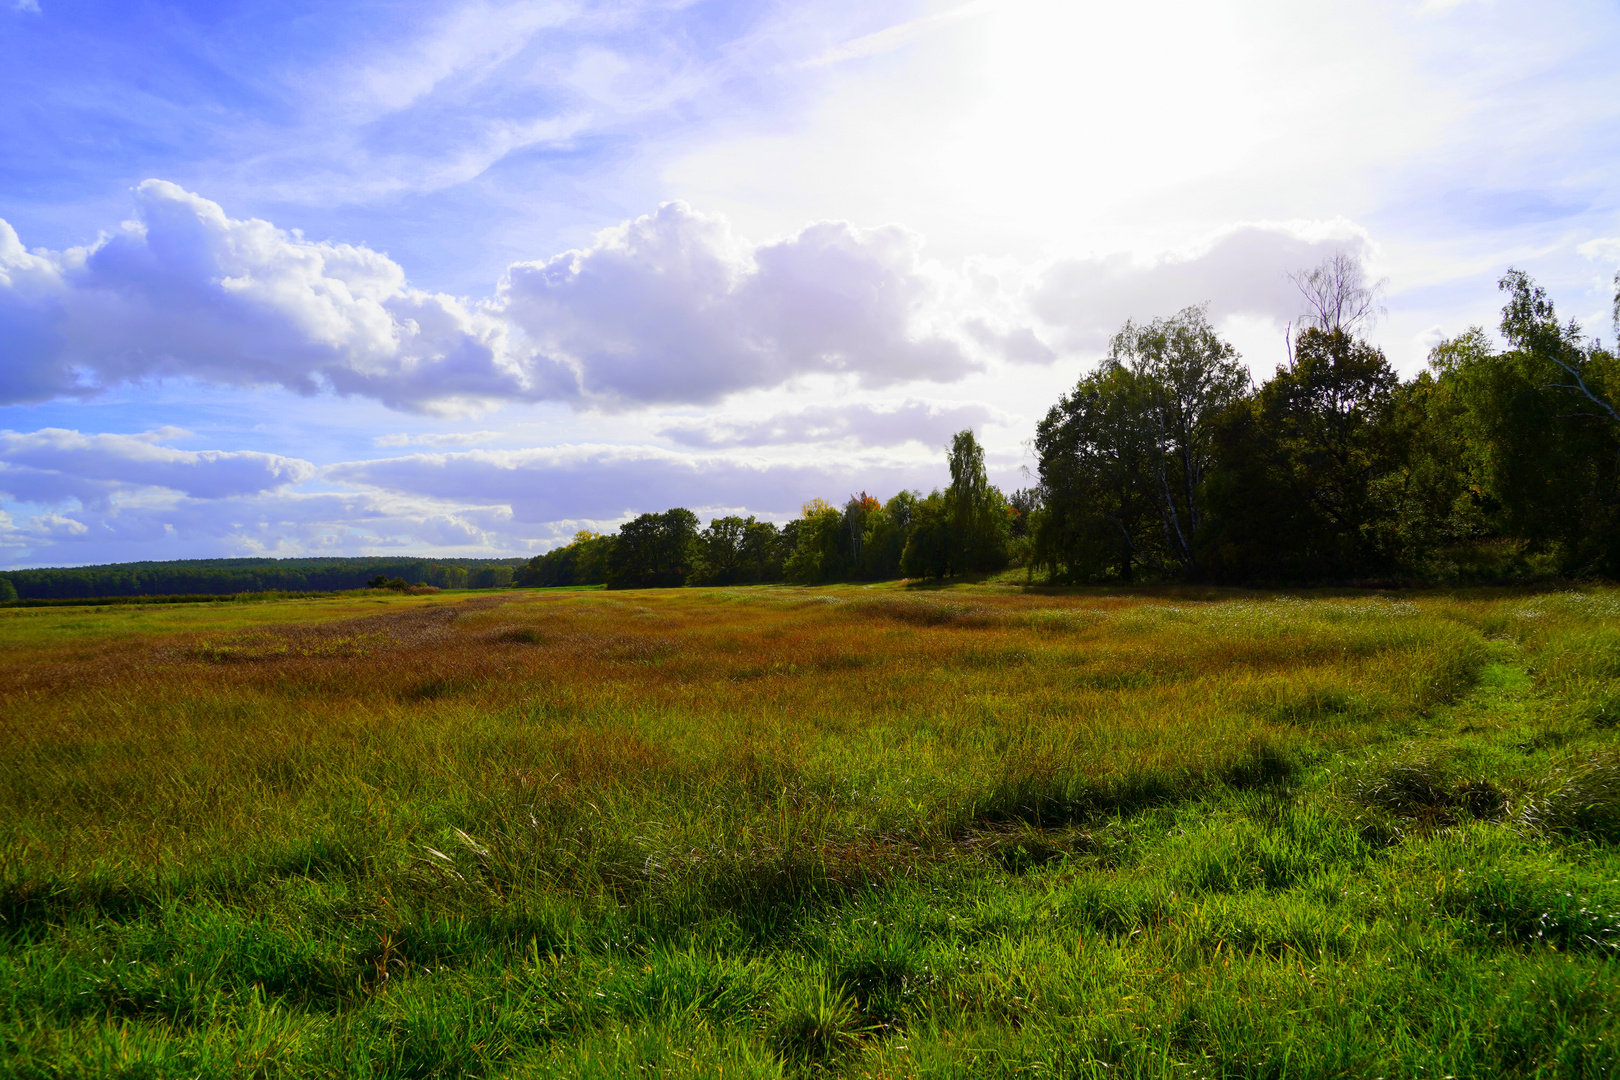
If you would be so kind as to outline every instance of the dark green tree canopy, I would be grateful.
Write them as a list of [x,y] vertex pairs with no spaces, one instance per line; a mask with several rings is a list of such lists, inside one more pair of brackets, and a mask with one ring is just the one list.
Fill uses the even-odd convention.
[[1011,521],[1006,502],[1000,491],[989,483],[985,470],[983,449],[969,428],[954,436],[946,455],[952,481],[944,496],[949,517],[948,562],[952,573],[994,572],[1007,566]]
[[1558,316],[1548,295],[1518,270],[1503,277],[1502,351],[1477,328],[1441,345],[1431,355],[1430,370],[1404,384],[1380,350],[1358,335],[1376,316],[1378,284],[1367,285],[1355,261],[1341,257],[1296,278],[1310,309],[1291,345],[1290,361],[1257,390],[1196,307],[1145,325],[1128,323],[1114,339],[1109,359],[1060,399],[1037,427],[1038,510],[1028,514],[1038,560],[1055,579],[1213,578],[1244,581],[1344,580],[1370,576],[1620,572],[1620,369],[1613,354]]
[[1188,307],[1175,316],[1140,326],[1128,322],[1112,341],[1109,363],[1130,369],[1143,413],[1151,484],[1157,489],[1159,525],[1164,535],[1163,558],[1189,573],[1197,574],[1197,541],[1204,524],[1202,486],[1215,461],[1213,435],[1216,418],[1248,392],[1251,379],[1236,350],[1216,334],[1203,307]]
[[1333,578],[1388,569],[1397,556],[1393,543],[1396,481],[1403,462],[1402,440],[1394,423],[1398,378],[1380,351],[1342,329],[1324,330],[1312,326],[1296,338],[1293,364],[1279,369],[1252,400],[1226,413],[1219,440],[1224,473],[1208,490],[1213,529],[1205,535],[1211,572],[1228,577]]
[[683,508],[675,508],[660,514],[643,514],[622,526],[608,556],[606,583],[609,588],[635,588],[678,587],[684,584],[701,557],[696,514]]

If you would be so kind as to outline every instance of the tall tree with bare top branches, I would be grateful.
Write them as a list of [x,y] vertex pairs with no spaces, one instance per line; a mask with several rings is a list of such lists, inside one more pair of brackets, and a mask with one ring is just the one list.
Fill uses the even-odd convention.
[[1327,332],[1340,330],[1352,335],[1364,332],[1385,313],[1377,298],[1387,285],[1387,279],[1369,283],[1361,259],[1339,250],[1316,267],[1288,275],[1303,297],[1307,309],[1300,321],[1302,330],[1312,328]]

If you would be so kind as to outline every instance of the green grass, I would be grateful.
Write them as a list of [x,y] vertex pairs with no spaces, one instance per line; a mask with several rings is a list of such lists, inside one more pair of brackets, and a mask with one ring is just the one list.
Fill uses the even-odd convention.
[[1186,589],[1045,591],[995,580],[967,586],[469,593],[107,609],[6,609],[0,627],[0,1074],[11,1076],[761,1076],[1596,1077],[1620,1073],[1620,752],[1620,592],[1285,594]]

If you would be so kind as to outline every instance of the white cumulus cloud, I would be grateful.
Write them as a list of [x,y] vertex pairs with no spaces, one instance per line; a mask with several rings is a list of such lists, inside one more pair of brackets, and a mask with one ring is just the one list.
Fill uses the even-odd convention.
[[967,323],[957,308],[965,280],[922,258],[920,238],[896,226],[865,230],[840,222],[818,222],[783,240],[754,245],[734,235],[725,220],[675,203],[601,234],[591,247],[512,266],[494,296],[479,303],[411,287],[398,263],[364,246],[310,241],[259,219],[230,219],[219,205],[167,182],[148,180],[134,191],[139,215],[89,247],[29,253],[10,224],[0,226],[0,404],[92,395],[114,385],[178,376],[222,386],[278,385],[306,395],[326,390],[369,397],[398,409],[446,414],[504,402],[549,400],[612,408],[655,403],[707,404],[739,390],[778,386],[812,373],[849,375],[864,385],[956,380],[999,351],[1039,360],[1027,330]]
[[601,233],[593,247],[511,267],[498,301],[541,371],[549,363],[554,374],[545,380],[584,399],[612,403],[709,403],[739,390],[775,386],[807,374],[852,374],[867,386],[910,380],[953,381],[979,366],[965,350],[941,308],[945,289],[921,258],[919,238],[897,226],[865,231],[841,222],[818,222],[786,240],[755,246],[736,237],[722,217],[700,214],[681,203],[667,203],[655,213]]
[[308,242],[260,220],[230,220],[218,205],[163,181],[145,181],[135,190],[139,216],[93,246],[58,253],[28,254],[9,225],[0,225],[0,333],[6,341],[7,376],[0,380],[0,402],[36,400],[156,377],[185,376],[220,385],[277,384],[307,395],[323,388],[371,396],[402,409],[524,395],[524,381],[500,356],[500,322],[453,298],[408,288],[401,268],[381,253],[350,245]]

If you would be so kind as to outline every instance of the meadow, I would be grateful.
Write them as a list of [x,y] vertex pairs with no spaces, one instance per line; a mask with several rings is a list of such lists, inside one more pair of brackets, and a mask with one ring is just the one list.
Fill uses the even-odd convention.
[[0,1076],[620,1077],[1594,1077],[1620,1074],[1620,592],[1606,588],[1452,591],[1041,590],[996,580],[955,586],[454,592],[190,605],[0,610]]

